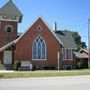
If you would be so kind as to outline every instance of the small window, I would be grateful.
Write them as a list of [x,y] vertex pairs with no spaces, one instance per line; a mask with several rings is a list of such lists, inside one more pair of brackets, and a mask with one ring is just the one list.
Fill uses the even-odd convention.
[[68,69],[73,69],[73,65],[68,65]]
[[66,53],[67,55],[66,50],[65,48],[62,48],[62,60],[66,60],[67,58],[67,56]]
[[5,31],[8,33],[11,33],[13,31],[13,27],[10,25],[9,25],[5,27]]
[[10,19],[15,20],[17,18],[14,16],[10,16]]
[[68,60],[73,60],[72,54],[73,56],[72,52],[72,49],[68,49]]
[[42,30],[42,29],[41,25],[38,25],[37,30]]
[[66,70],[67,68],[67,66],[65,65],[63,65],[63,69]]
[[2,15],[3,19],[9,19],[9,16],[4,14]]

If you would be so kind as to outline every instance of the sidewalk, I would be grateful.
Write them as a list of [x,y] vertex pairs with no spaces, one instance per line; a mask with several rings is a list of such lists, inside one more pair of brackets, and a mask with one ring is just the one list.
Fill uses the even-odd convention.
[[12,70],[0,70],[0,73],[11,73],[15,71]]

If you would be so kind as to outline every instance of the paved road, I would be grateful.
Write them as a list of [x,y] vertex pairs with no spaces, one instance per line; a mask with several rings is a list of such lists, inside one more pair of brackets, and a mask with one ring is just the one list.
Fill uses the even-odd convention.
[[26,79],[27,78],[21,79],[0,79],[0,90],[90,90],[90,76],[70,76],[68,77],[60,77],[46,78],[28,78]]

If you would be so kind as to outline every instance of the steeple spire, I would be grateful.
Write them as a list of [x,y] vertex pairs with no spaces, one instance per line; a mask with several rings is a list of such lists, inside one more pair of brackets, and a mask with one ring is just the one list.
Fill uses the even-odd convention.
[[4,6],[0,8],[0,14],[2,15],[6,15],[14,17],[18,17],[19,20],[17,21],[21,22],[22,21],[22,17],[23,15],[22,14],[13,2],[12,0],[9,0]]

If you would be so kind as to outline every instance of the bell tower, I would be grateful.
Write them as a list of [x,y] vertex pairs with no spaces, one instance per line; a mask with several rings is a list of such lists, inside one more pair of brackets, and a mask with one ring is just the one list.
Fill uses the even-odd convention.
[[19,10],[15,5],[12,0],[9,0],[4,6],[0,8],[0,47],[2,47],[7,44],[16,39],[17,37],[18,27],[18,23],[21,23],[23,15],[22,14]]

